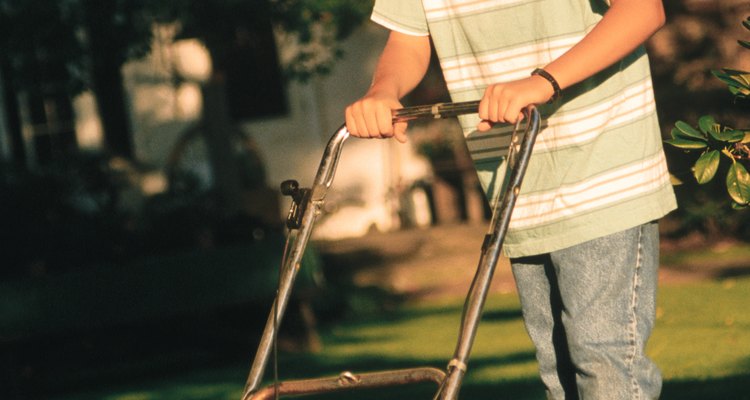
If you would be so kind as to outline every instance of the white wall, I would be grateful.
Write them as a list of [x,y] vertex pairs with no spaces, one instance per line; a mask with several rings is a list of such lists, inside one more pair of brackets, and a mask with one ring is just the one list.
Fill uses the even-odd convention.
[[[286,117],[252,122],[244,125],[244,129],[252,135],[260,147],[267,166],[269,184],[276,186],[285,179],[297,179],[303,187],[310,185],[316,173],[326,143],[344,121],[344,108],[365,93],[370,84],[375,65],[387,37],[387,30],[368,22],[344,43],[344,56],[328,76],[316,78],[308,84],[290,84],[288,92],[290,111]],[[373,227],[383,231],[399,227],[394,215],[396,204],[393,191],[400,181],[408,183],[416,178],[429,174],[428,164],[415,156],[411,146],[399,144],[392,140],[366,140],[350,138],[344,147],[332,189],[329,193],[327,203],[337,211],[321,219],[314,234],[319,238],[332,238],[361,235]],[[284,199],[282,205],[284,213],[288,208],[288,200]]]

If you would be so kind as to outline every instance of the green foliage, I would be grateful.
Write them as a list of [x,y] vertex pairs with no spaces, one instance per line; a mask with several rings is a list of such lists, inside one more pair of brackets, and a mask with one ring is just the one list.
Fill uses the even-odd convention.
[[713,178],[717,171],[720,159],[720,153],[716,150],[711,150],[702,154],[695,165],[694,171],[694,175],[698,183],[702,184],[708,182]]
[[80,90],[84,86],[82,57],[84,50],[74,34],[74,28],[66,18],[61,17],[63,4],[41,0],[0,0],[0,59],[6,74],[14,76],[6,82],[15,89],[38,84],[44,89],[50,86],[62,84],[74,92]]
[[707,135],[700,132],[683,121],[678,121],[675,127],[671,132],[672,139],[666,140],[666,142],[674,146],[684,149],[705,149],[708,145]]
[[750,175],[745,167],[741,164],[735,161],[730,167],[726,179],[726,183],[729,194],[736,204],[747,205],[750,201]]
[[[40,86],[44,92],[50,87],[63,87],[73,95],[93,85],[90,68],[96,64],[95,58],[99,55],[94,52],[96,48],[106,48],[117,60],[120,66],[129,59],[143,56],[150,50],[152,30],[149,8],[151,4],[146,0],[108,1],[91,0],[0,0],[0,57],[6,64],[13,78],[10,82],[18,89]],[[106,46],[96,46],[99,42]]]
[[[711,115],[705,115],[698,120],[698,130],[685,121],[677,121],[671,132],[672,139],[664,141],[673,146],[686,151],[702,150],[701,154],[693,165],[693,175],[699,184],[706,184],[714,178],[719,168],[722,153],[731,163],[725,177],[727,192],[735,209],[746,208],[750,203],[750,176],[746,168],[750,163],[750,129],[736,129],[718,122]],[[728,69],[712,70],[713,75],[727,85],[730,92],[737,100],[748,100],[750,96],[750,72]],[[742,22],[744,27],[750,31],[750,17]],[[750,49],[750,42],[739,40],[739,44],[744,47]]]
[[154,12],[162,22],[179,22],[182,29],[179,37],[191,37],[201,39],[216,58],[221,59],[229,44],[228,38],[246,35],[261,26],[272,26],[283,46],[281,58],[283,70],[287,78],[305,81],[314,75],[328,73],[342,53],[338,42],[347,37],[365,20],[372,8],[372,0],[324,0],[318,1],[296,0],[266,0],[262,1],[232,0],[162,0],[154,4]]
[[92,154],[79,154],[73,159],[61,160],[46,168],[32,172],[9,168],[0,168],[0,232],[0,250],[5,257],[0,267],[0,279],[24,275],[35,275],[68,270],[93,262],[108,261],[127,256],[133,244],[125,239],[130,231],[129,216],[120,209],[121,194],[133,187],[127,174],[115,160]]
[[338,42],[349,36],[367,17],[372,9],[373,0],[323,0],[315,1],[293,0],[271,0],[271,15],[275,26],[296,40],[297,44],[296,49],[281,60],[287,77],[304,81],[314,75],[328,73],[334,64],[343,55]]
[[[729,69],[711,70],[713,75],[728,85],[730,92],[737,97],[747,98],[750,94],[750,73]],[[740,42],[744,44],[748,42]]]
[[[183,28],[182,35],[201,38],[213,53],[221,53],[227,46],[228,39],[242,34],[236,28],[270,24],[295,37],[298,47],[284,64],[286,75],[294,79],[306,79],[315,74],[327,72],[341,53],[337,42],[347,37],[368,16],[373,1],[345,0],[307,1],[303,0],[160,0],[156,1],[142,0],[0,0],[0,60],[12,70],[13,82],[20,90],[36,84],[64,86],[72,95],[92,86],[91,68],[96,66],[97,53],[106,50],[119,65],[147,54],[152,44],[154,22],[178,22]],[[332,56],[323,58],[316,54],[325,49]]]
[[26,171],[0,164],[0,252],[4,258],[0,266],[0,280],[34,276],[51,276],[73,270],[83,270],[107,264],[125,265],[135,260],[166,254],[198,249],[209,250],[225,246],[269,240],[281,236],[281,227],[271,225],[257,218],[240,214],[225,216],[216,207],[218,195],[213,191],[202,190],[194,176],[184,173],[167,192],[155,195],[142,192],[142,182],[154,171],[121,158],[97,153],[78,153],[55,162],[47,167]]
[[[745,48],[750,49],[750,42],[742,40],[738,40],[738,42],[741,46]],[[743,26],[748,30],[750,30],[750,18],[745,19],[747,20],[742,21]]]

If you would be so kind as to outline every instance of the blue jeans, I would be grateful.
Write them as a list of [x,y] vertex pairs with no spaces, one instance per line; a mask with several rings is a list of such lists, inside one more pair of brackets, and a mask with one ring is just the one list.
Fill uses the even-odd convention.
[[620,400],[657,399],[661,390],[661,375],[659,369],[643,352],[654,324],[658,261],[658,226],[653,222],[547,254],[510,260],[520,299],[526,328],[536,348],[541,378],[545,385],[548,399]]

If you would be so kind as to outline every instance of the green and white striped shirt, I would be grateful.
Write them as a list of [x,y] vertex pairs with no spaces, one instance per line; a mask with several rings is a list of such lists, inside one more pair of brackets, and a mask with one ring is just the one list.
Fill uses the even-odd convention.
[[[513,257],[547,253],[620,231],[661,217],[676,207],[662,148],[647,55],[642,47],[621,61],[591,78],[565,90],[562,99],[553,104],[540,106],[543,122],[515,209],[504,247],[506,255]],[[453,101],[479,100],[489,84],[528,77],[531,71],[552,61],[581,40],[601,19],[608,6],[605,0],[376,0],[371,19],[391,30],[413,35],[431,35]],[[492,200],[504,177],[504,162],[512,128],[505,126],[484,133],[476,130],[478,116],[461,117],[464,135],[484,189]]]

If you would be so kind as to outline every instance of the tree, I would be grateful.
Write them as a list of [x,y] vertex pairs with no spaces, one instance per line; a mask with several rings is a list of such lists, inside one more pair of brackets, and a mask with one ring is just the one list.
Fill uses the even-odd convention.
[[0,0],[0,30],[0,51],[5,65],[4,72],[6,82],[12,84],[12,89],[18,92],[28,92],[33,96],[47,97],[57,95],[71,97],[88,88],[92,89],[96,95],[97,104],[103,124],[106,148],[113,154],[132,159],[133,154],[130,127],[120,69],[126,61],[146,54],[150,47],[152,21],[147,17],[150,3],[144,0],[113,1],[77,0]]
[[[39,0],[0,0],[0,66],[2,73],[5,100],[8,110],[11,131],[9,135],[14,158],[21,166],[25,161],[26,155],[24,150],[18,111],[20,106],[28,106],[18,104],[19,95],[23,95],[31,107],[31,117],[35,123],[43,123],[45,118],[43,111],[43,102],[45,98],[56,97],[79,85],[80,81],[72,78],[77,68],[68,61],[80,56],[82,51],[70,26],[59,17],[60,9],[58,4],[52,4]],[[39,21],[46,21],[42,25]]]
[[123,84],[121,69],[127,61],[144,56],[150,49],[152,37],[152,23],[149,16],[150,1],[146,0],[115,1],[111,0],[66,0],[65,5],[66,16],[77,30],[80,42],[86,51],[82,60],[88,68],[84,69],[88,74],[86,82],[96,95],[96,103],[104,130],[105,143],[110,153],[130,159],[134,156],[131,127]]

